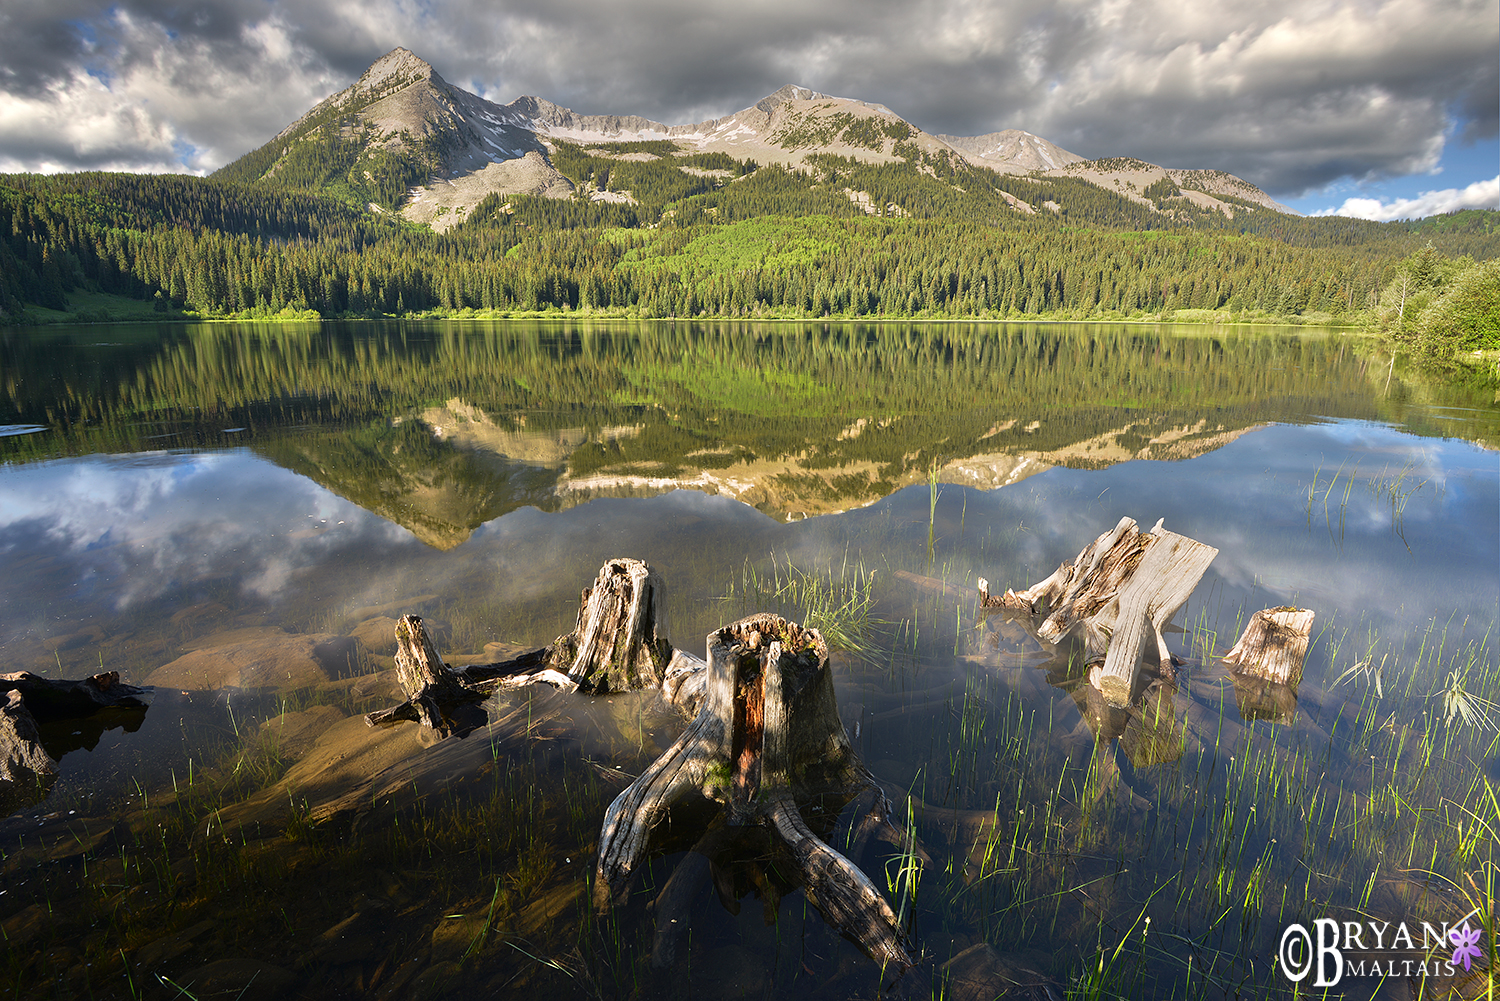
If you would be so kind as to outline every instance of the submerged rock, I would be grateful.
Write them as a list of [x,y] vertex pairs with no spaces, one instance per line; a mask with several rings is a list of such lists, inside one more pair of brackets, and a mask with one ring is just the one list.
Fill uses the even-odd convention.
[[136,966],[146,968],[158,967],[189,952],[193,947],[193,942],[214,929],[214,922],[205,919],[175,933],[156,939],[140,947],[133,956],[133,961]]
[[184,995],[190,989],[194,998],[223,997],[227,998],[254,997],[260,999],[276,999],[298,980],[296,976],[286,969],[252,959],[223,959],[193,970],[180,978]]
[[31,904],[0,922],[0,933],[11,948],[20,948],[41,933],[54,927],[56,922],[52,912],[38,904]]
[[216,814],[224,829],[283,827],[289,822],[293,800],[316,822],[346,811],[366,811],[375,804],[377,791],[387,794],[396,781],[393,777],[377,782],[378,777],[416,767],[426,748],[415,728],[392,728],[372,731],[360,717],[334,719],[329,715],[311,712],[289,715],[291,732],[294,747],[310,737],[312,744],[302,746],[299,759],[279,781]]
[[1062,996],[1062,991],[1046,976],[1040,972],[1030,956],[1017,953],[1001,953],[987,943],[981,943],[965,950],[943,965],[940,971],[947,981],[943,996],[951,1001],[993,1001],[1000,998],[1017,1001],[1051,1001]]
[[364,620],[350,631],[350,636],[358,641],[371,653],[383,656],[393,655],[397,648],[395,633],[397,620],[387,615],[382,615]]
[[315,706],[303,711],[279,714],[264,721],[261,725],[261,734],[276,742],[276,746],[283,759],[299,758],[316,744],[326,731],[347,716],[342,710],[333,706]]
[[182,689],[216,690],[227,687],[288,689],[313,686],[355,674],[359,666],[358,639],[330,634],[289,634],[273,627],[254,627],[217,634],[198,641],[189,652],[156,670],[146,679],[149,685]]
[[327,964],[338,965],[364,960],[376,952],[383,938],[382,927],[388,917],[384,912],[388,910],[388,905],[381,903],[377,907],[357,911],[324,932],[314,941],[310,957]]

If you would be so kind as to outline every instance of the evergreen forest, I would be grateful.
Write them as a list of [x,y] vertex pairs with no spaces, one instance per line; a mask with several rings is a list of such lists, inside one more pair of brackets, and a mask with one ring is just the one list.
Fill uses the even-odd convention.
[[800,169],[675,150],[671,142],[585,147],[558,142],[551,159],[578,189],[570,199],[490,195],[443,233],[414,224],[376,204],[394,205],[412,165],[391,165],[374,202],[338,183],[338,144],[308,145],[299,167],[261,177],[237,164],[209,178],[120,174],[0,175],[0,323],[118,319],[120,303],[136,302],[146,315],[255,318],[507,315],[555,312],[653,317],[1282,320],[1383,326],[1431,352],[1500,346],[1495,260],[1500,257],[1500,211],[1468,211],[1400,224],[1291,216],[1220,194],[1235,215],[1194,206],[1173,181],[1150,186],[1151,207],[1078,178],[1000,174],[897,142],[898,163],[870,164],[831,155],[809,155]]

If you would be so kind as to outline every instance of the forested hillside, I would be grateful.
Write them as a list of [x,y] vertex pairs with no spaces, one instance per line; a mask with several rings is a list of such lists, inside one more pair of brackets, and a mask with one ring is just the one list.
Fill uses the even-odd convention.
[[10,323],[56,317],[81,295],[101,293],[201,316],[321,315],[325,317],[565,310],[648,316],[1129,317],[1202,309],[1240,316],[1370,317],[1407,257],[1430,244],[1441,258],[1500,258],[1500,212],[1467,212],[1409,224],[1298,218],[1248,205],[1233,215],[1197,209],[1164,186],[1151,197],[1182,203],[1167,217],[1093,184],[1029,175],[1005,175],[940,156],[876,165],[831,156],[811,157],[807,171],[681,152],[662,150],[594,149],[559,144],[553,160],[580,190],[575,197],[490,196],[461,224],[440,234],[327,192],[229,179],[106,174],[0,176],[0,307]]

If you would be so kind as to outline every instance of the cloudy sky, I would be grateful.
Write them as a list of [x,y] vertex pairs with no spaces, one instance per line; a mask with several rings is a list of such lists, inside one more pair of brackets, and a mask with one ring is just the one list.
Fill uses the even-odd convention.
[[788,83],[884,104],[927,132],[969,135],[1022,127],[1085,157],[1130,155],[1168,166],[1220,168],[1241,175],[1301,211],[1383,218],[1500,205],[1500,0],[1084,0],[737,0],[203,0],[5,0],[0,6],[0,171],[104,169],[207,172],[260,145],[320,99],[350,84],[377,56],[400,44],[429,60],[448,81],[502,103],[530,93],[587,113],[637,113],[675,125],[729,114]]

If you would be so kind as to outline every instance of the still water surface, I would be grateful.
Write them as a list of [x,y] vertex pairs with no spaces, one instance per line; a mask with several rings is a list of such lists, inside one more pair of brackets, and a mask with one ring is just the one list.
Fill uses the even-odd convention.
[[[804,619],[813,611],[766,583],[811,575],[828,594],[870,604],[833,666],[845,727],[929,858],[914,881],[877,846],[857,861],[908,917],[923,962],[891,989],[910,996],[1283,996],[1292,986],[1274,962],[1284,927],[1321,918],[1458,925],[1477,906],[1493,908],[1500,682],[1491,629],[1500,614],[1500,408],[1493,387],[1443,384],[1339,334],[1104,325],[371,324],[111,326],[0,331],[0,654],[9,668],[74,678],[108,669],[156,690],[152,708],[44,732],[61,774],[44,798],[0,821],[7,990],[12,997],[155,996],[421,997],[550,992],[571,996],[871,997],[894,979],[827,928],[793,885],[728,885],[698,901],[675,969],[651,969],[652,901],[682,853],[659,856],[626,906],[600,917],[587,905],[599,823],[609,802],[684,726],[650,696],[592,699],[540,690],[493,699],[489,730],[435,744],[410,726],[369,731],[360,715],[398,701],[390,672],[395,616],[423,614],[450,663],[497,661],[572,629],[580,590],[609,557],[645,558],[668,582],[667,632],[696,652],[710,629],[761,608]],[[1185,671],[1128,713],[1102,707],[1076,660],[977,607],[976,579],[1020,589],[1039,580],[1126,514],[1220,550],[1169,639]],[[1218,660],[1254,610],[1288,603],[1317,612],[1304,677],[1294,694],[1239,687]],[[1344,979],[1341,997],[1406,997],[1408,970]],[[1428,989],[1477,986],[1460,967],[1429,978]]]

